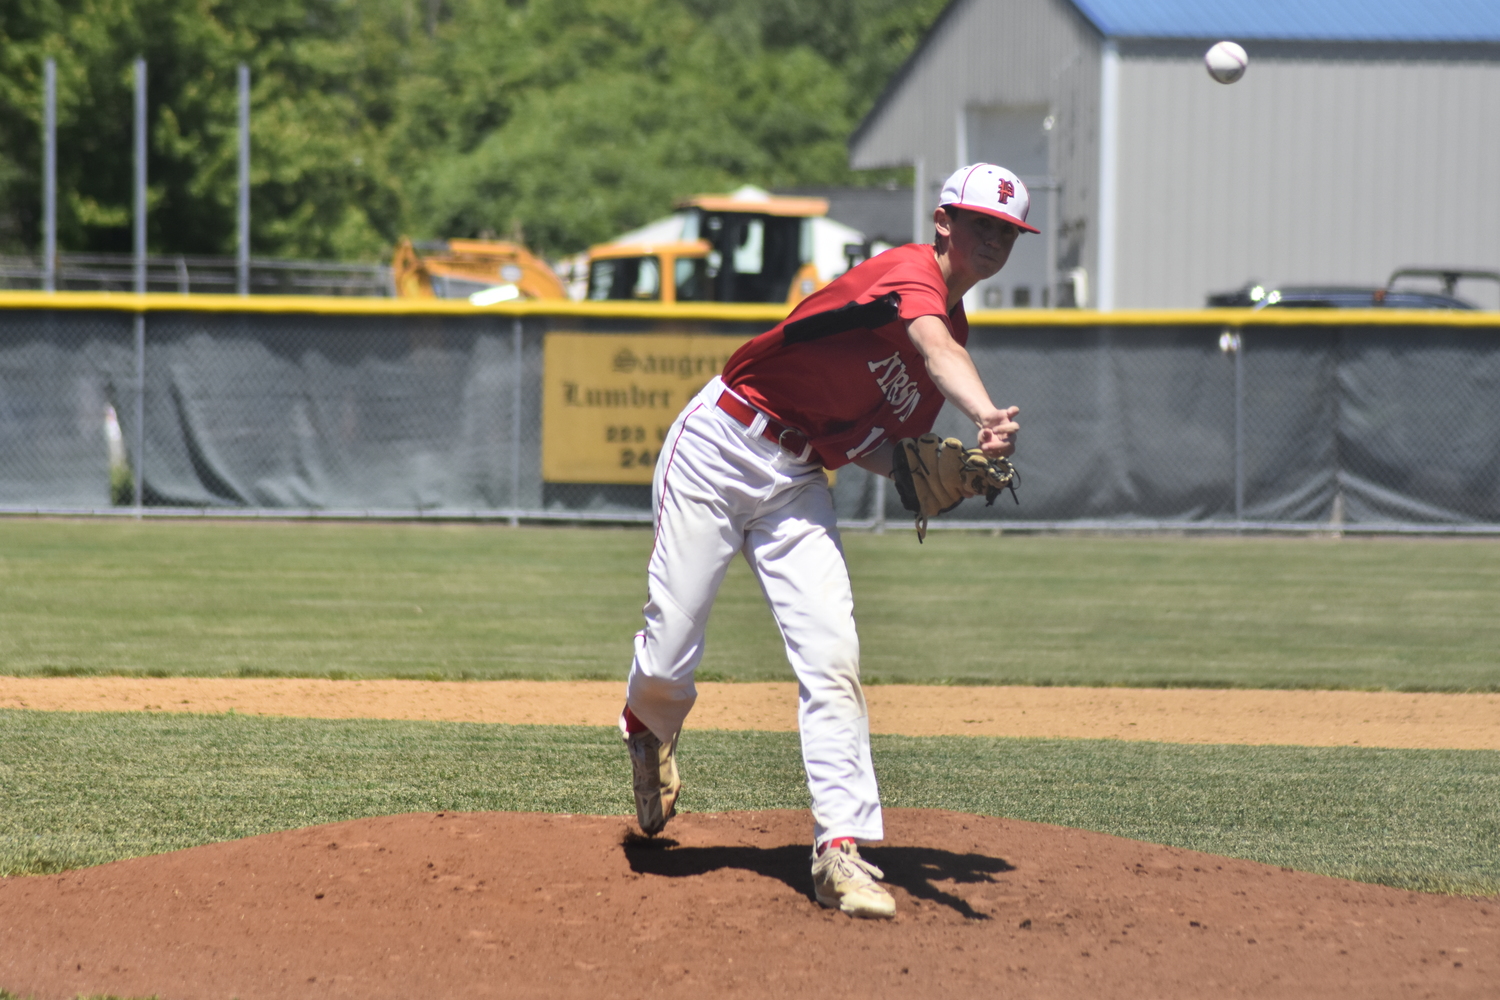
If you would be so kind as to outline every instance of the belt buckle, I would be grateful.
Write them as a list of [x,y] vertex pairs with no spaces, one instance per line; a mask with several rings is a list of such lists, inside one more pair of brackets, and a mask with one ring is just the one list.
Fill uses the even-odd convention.
[[[805,434],[791,427],[784,427],[777,438],[778,446],[789,452],[794,453],[799,461],[806,461],[811,455],[811,445]],[[801,439],[803,443],[800,449],[795,450],[787,444],[785,439],[789,433]]]

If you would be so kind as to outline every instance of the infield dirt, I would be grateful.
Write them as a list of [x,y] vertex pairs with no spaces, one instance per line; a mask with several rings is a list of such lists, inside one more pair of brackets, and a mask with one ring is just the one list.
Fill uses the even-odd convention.
[[821,908],[810,898],[807,815],[799,812],[695,814],[677,818],[656,842],[633,836],[625,818],[520,814],[420,814],[360,820],[208,846],[55,875],[0,879],[0,983],[21,996],[49,1000],[103,992],[121,996],[280,998],[540,997],[545,998],[865,997],[1272,998],[1493,997],[1500,977],[1500,901],[1416,894],[1068,829],[946,812],[890,810],[887,841],[865,855],[884,868],[900,909],[894,922],[860,922]]
[[[872,731],[913,736],[953,735],[1123,739],[1174,742],[1452,749],[1500,749],[1500,693],[1438,694],[1395,692],[867,685]],[[67,677],[0,677],[0,707],[52,711],[164,711],[330,718],[373,718],[513,724],[612,725],[623,701],[623,683],[540,681],[436,682],[407,680]],[[796,685],[788,683],[699,683],[699,698],[687,728],[789,731],[796,729]]]

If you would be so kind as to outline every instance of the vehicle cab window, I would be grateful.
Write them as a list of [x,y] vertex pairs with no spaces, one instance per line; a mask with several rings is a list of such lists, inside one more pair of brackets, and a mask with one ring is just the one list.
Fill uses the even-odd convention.
[[695,258],[679,258],[675,261],[674,272],[676,299],[678,302],[711,300],[711,287],[708,277],[708,262],[702,257]]
[[660,263],[657,257],[642,257],[638,262],[636,277],[630,297],[635,300],[652,300],[659,299],[661,294]]
[[587,296],[592,301],[615,300],[651,301],[661,299],[661,268],[659,259],[653,256],[608,259],[591,262]]

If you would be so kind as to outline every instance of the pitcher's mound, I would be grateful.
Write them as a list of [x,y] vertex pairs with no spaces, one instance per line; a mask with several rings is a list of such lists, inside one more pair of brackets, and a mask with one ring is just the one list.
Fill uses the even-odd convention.
[[55,875],[0,879],[0,986],[22,997],[65,998],[94,993],[171,998],[550,998],[885,997],[1306,997],[1327,1000],[1401,996],[1492,997],[1500,978],[1500,906],[1497,901],[1422,895],[1044,825],[925,810],[889,810],[887,842],[863,852],[884,870],[900,907],[894,922],[860,922],[820,908],[811,897],[805,812],[694,814],[672,820],[666,837],[647,842],[625,818],[520,814],[420,814],[354,821],[225,843]]

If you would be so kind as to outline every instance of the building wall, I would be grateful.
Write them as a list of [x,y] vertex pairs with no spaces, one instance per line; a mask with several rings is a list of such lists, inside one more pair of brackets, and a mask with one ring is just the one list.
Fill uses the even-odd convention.
[[808,197],[820,197],[828,200],[828,217],[862,232],[866,239],[898,245],[912,241],[913,210],[911,189],[894,187],[887,188],[827,187],[806,187],[778,189],[775,194]]
[[[1211,81],[1201,63],[1207,43],[1122,46],[1120,77],[1116,303],[1118,307],[1201,307],[1206,293],[1242,287],[1246,282],[1382,284],[1400,266],[1439,265],[1500,269],[1500,50],[1449,50],[1445,59],[1429,49],[1249,45],[1251,64],[1243,80],[1227,87]],[[1483,305],[1498,305],[1493,289],[1478,284],[1471,298]]]
[[[1065,0],[955,0],[850,143],[851,165],[857,169],[909,165],[923,159],[925,212],[936,205],[941,182],[958,167],[997,145],[996,136],[968,135],[975,123],[1006,119],[995,109],[1045,107],[1056,119],[1049,134],[1050,176],[1060,185],[1057,218],[1051,243],[1039,237],[1022,251],[1038,255],[1047,244],[1053,247],[1057,275],[1079,265],[1093,272],[1098,160],[1099,33]],[[1034,201],[1047,197],[1037,191]]]

